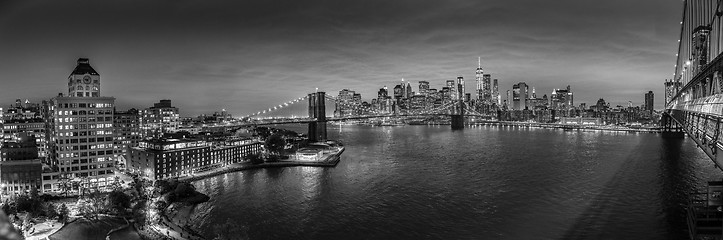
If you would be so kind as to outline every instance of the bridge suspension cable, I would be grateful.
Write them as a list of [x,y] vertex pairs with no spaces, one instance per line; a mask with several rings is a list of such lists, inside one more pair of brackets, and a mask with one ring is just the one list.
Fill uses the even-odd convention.
[[296,103],[298,103],[308,98],[308,96],[303,96],[283,103],[276,106],[271,107],[265,110],[261,111],[251,114],[245,116],[245,118],[250,118],[259,115],[274,112],[287,107]]

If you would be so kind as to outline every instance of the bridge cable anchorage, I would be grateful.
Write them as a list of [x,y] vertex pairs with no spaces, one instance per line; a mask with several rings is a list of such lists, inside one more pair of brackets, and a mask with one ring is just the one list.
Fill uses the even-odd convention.
[[283,103],[255,113],[250,114],[245,116],[245,118],[249,118],[263,114],[274,112],[292,105],[296,103],[299,103],[309,97],[307,96],[303,96]]

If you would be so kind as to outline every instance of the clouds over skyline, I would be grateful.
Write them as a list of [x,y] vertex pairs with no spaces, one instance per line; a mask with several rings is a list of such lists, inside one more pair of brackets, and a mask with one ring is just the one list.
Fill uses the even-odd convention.
[[109,2],[67,1],[0,2],[0,68],[3,90],[0,96],[0,107],[18,98],[49,98],[64,90],[65,82],[78,57],[87,57],[102,75],[102,95],[115,96],[120,108],[144,108],[163,98],[172,99],[186,117],[225,108],[236,115],[244,115],[312,92],[317,87],[334,96],[342,87],[361,92],[364,100],[372,99],[381,86],[394,87],[402,78],[414,82],[426,79],[439,89],[444,80],[464,76],[469,90],[473,88],[477,56],[481,56],[484,70],[499,79],[501,94],[515,83],[523,81],[536,88],[540,95],[571,84],[577,104],[583,102],[591,104],[600,97],[618,105],[630,101],[641,105],[644,93],[652,89],[656,94],[656,105],[662,108],[663,80],[672,74],[682,3],[675,1],[546,1],[522,0],[500,1],[370,1],[129,1]]

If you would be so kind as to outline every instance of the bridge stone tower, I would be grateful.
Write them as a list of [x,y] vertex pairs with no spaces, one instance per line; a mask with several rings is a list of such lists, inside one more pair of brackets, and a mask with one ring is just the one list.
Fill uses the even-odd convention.
[[458,98],[456,106],[454,106],[453,111],[451,117],[451,126],[452,130],[459,130],[464,129],[464,104],[462,100],[463,99],[459,99]]
[[325,103],[325,92],[316,92],[308,94],[308,98],[309,104],[308,103],[309,118],[315,118],[317,121],[309,122],[308,129],[308,137],[310,142],[315,142],[327,140],[327,136],[326,117],[325,112],[326,108]]

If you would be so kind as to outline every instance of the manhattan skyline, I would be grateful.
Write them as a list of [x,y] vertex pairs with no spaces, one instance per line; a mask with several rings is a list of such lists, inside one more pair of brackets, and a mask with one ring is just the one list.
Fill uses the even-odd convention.
[[[677,1],[605,1],[557,1],[551,4],[532,1],[479,2],[393,2],[375,1],[353,2],[316,1],[234,2],[230,1],[192,2],[151,2],[134,1],[103,3],[75,1],[63,2],[0,2],[0,51],[0,70],[5,91],[0,98],[0,108],[19,98],[35,100],[51,98],[64,91],[66,79],[77,58],[86,56],[104,79],[103,95],[116,97],[119,108],[144,108],[161,99],[172,99],[186,117],[223,109],[239,117],[307,94],[318,88],[333,95],[343,88],[358,91],[366,102],[383,86],[392,87],[404,78],[417,90],[416,82],[423,80],[438,86],[445,80],[464,76],[468,90],[474,88],[474,73],[479,55],[484,71],[500,81],[500,94],[519,81],[536,87],[538,96],[571,85],[577,95],[574,102],[592,104],[599,98],[622,105],[630,101],[640,106],[645,92],[663,93],[663,80],[672,76],[679,30],[669,27],[679,22],[681,2]],[[656,109],[662,108],[662,94],[656,94]]]

